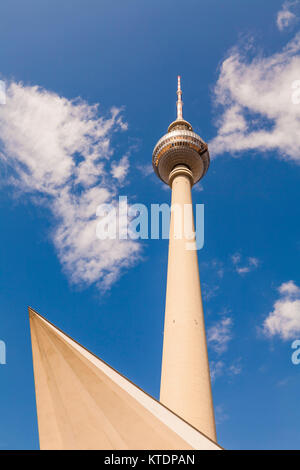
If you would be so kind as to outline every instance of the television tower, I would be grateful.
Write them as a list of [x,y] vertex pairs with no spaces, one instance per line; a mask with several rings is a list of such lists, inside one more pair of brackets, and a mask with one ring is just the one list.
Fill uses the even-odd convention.
[[[168,132],[157,143],[154,149],[152,160],[154,171],[162,181],[171,187],[172,193],[168,263],[162,367],[161,377],[160,402],[216,442],[216,434],[207,349],[198,264],[197,250],[188,248],[195,239],[193,218],[191,189],[205,174],[209,166],[210,159],[207,144],[194,132],[190,123],[183,119],[182,109],[183,105],[180,77],[178,75],[177,104],[177,119],[169,125]],[[189,217],[184,210],[186,204],[190,208]],[[178,207],[184,216],[178,218]]]

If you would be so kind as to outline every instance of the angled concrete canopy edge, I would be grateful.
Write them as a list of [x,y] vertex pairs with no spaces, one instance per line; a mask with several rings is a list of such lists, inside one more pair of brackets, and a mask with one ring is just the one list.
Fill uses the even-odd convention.
[[51,323],[32,308],[28,307],[30,323],[39,435],[41,449],[154,449],[158,450],[187,449],[221,450],[221,447],[163,405]]

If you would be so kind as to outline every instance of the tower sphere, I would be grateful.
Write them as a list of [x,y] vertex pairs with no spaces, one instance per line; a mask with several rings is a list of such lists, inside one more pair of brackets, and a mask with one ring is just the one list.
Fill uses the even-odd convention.
[[157,143],[153,151],[152,162],[154,170],[161,180],[170,185],[169,176],[174,167],[178,165],[185,165],[192,171],[192,184],[198,182],[205,174],[209,166],[210,160],[207,144],[201,139],[199,135],[194,132],[190,123],[183,119],[182,114],[182,102],[181,98],[182,94],[180,80],[178,76],[178,87],[177,94],[178,98],[177,105],[177,119],[169,125],[168,131]]

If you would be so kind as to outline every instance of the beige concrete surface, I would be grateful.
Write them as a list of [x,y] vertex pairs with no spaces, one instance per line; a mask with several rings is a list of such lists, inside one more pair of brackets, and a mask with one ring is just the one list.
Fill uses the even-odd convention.
[[38,314],[33,309],[29,308],[37,410],[40,445],[41,449],[185,449],[207,449],[214,450],[221,449],[215,443],[132,383]]
[[[184,224],[187,219],[183,214],[181,220],[176,217],[176,210],[171,215],[166,300],[163,351],[160,400],[166,406],[216,442],[216,434],[206,342],[204,319],[200,285],[197,251],[187,249],[195,238],[190,239],[189,234],[194,231],[193,217],[189,221],[189,230],[184,230]],[[191,188],[192,174],[188,168],[182,165],[176,167],[170,174],[170,182],[172,189],[172,207],[181,207],[184,214],[183,206],[192,204]],[[178,236],[178,219],[182,237]]]

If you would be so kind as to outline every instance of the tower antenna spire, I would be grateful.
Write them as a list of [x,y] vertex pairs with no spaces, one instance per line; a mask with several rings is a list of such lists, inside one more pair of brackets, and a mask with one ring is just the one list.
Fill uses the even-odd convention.
[[178,97],[177,102],[177,120],[182,120],[183,118],[182,108],[183,106],[182,97],[181,82],[181,78],[179,74],[178,76],[178,80],[177,97]]

